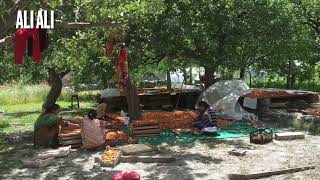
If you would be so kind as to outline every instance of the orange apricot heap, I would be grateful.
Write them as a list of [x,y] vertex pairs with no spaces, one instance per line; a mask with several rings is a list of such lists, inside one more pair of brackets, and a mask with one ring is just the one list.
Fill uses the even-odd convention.
[[126,140],[128,139],[128,135],[125,133],[121,131],[113,131],[115,132],[110,132],[106,133],[106,139],[109,140]]
[[105,150],[102,156],[102,159],[105,161],[114,161],[116,159],[120,152],[120,150],[114,149],[109,149]]
[[306,112],[308,114],[315,115],[316,116],[320,116],[320,108],[310,108],[303,111]]
[[246,95],[245,96],[245,97],[256,98],[264,98],[277,97],[286,96],[290,96],[290,94],[288,92],[284,91],[274,91],[258,90],[253,90],[253,91]]
[[141,126],[142,125],[148,125],[159,124],[160,128],[163,129],[178,129],[178,128],[182,129],[187,128],[191,128],[196,117],[197,117],[197,113],[192,111],[181,111],[167,112],[163,111],[161,112],[147,112],[143,114],[143,118],[135,122],[135,125]]

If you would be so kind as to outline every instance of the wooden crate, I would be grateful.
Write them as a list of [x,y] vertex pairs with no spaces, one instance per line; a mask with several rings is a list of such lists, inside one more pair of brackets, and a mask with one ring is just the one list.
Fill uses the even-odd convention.
[[[105,151],[104,151],[102,155],[99,159],[99,162],[101,166],[112,167],[116,166],[118,163],[122,154],[121,150],[119,148],[107,147]],[[109,155],[108,154],[110,155],[111,151],[116,151],[117,154],[116,154],[114,159],[112,160],[107,160],[103,159],[104,154],[105,155]]]
[[60,142],[61,142],[63,146],[67,146],[71,145],[71,148],[78,148],[82,146],[81,129],[62,129],[59,135]]
[[132,134],[136,137],[144,137],[155,136],[159,136],[160,134],[160,130],[161,132],[159,124],[142,125],[133,124],[133,127],[131,129]]

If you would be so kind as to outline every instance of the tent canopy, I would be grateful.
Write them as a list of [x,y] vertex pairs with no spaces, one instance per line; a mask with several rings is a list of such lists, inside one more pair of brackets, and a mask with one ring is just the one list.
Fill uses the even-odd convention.
[[197,102],[201,101],[205,101],[216,111],[222,115],[226,118],[230,119],[241,120],[244,115],[248,115],[249,113],[244,110],[240,105],[238,101],[239,97],[246,94],[250,93],[251,91],[248,86],[244,81],[240,80],[224,80],[216,83],[212,85],[203,91],[199,97]]

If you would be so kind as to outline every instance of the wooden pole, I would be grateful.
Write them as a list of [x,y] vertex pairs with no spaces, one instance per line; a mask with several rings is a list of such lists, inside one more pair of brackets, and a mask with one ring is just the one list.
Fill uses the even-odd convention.
[[309,166],[293,168],[281,170],[272,171],[259,173],[253,174],[244,175],[242,174],[229,174],[228,176],[229,180],[243,180],[256,179],[260,178],[269,177],[275,175],[279,175],[284,174],[291,173],[308,170],[313,169],[315,169],[315,165],[311,165],[313,166]]

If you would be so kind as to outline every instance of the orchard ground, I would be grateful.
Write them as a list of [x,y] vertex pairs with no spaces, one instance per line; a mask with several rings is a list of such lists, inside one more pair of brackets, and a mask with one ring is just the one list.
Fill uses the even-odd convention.
[[[168,180],[183,179],[218,179],[216,180],[227,179],[228,173],[235,173],[244,174],[276,170],[307,165],[319,164],[320,156],[320,136],[306,136],[306,140],[282,141],[275,141],[266,145],[254,145],[249,143],[248,137],[236,139],[219,140],[204,142],[196,142],[188,144],[176,144],[163,147],[161,153],[172,155],[178,159],[171,163],[121,163],[113,168],[100,167],[94,158],[101,156],[103,149],[95,151],[74,150],[68,157],[57,159],[55,164],[48,167],[38,168],[24,168],[19,160],[30,157],[36,152],[33,148],[32,141],[25,141],[15,144],[7,144],[3,147],[3,140],[0,155],[0,179],[73,179],[77,180],[82,179],[108,179],[115,173],[121,171],[136,171],[141,174],[142,179],[164,179]],[[311,170],[284,175],[276,176],[267,179],[312,179],[317,180],[320,176],[320,170],[317,166],[316,170]],[[234,148],[242,148],[247,150],[247,154],[242,157],[230,155],[228,152]]]
[[[195,142],[187,144],[170,144],[163,147],[161,153],[172,155],[178,159],[174,162],[170,163],[121,163],[113,168],[100,167],[94,159],[102,154],[103,149],[95,151],[75,150],[66,158],[57,159],[54,165],[37,169],[28,168],[24,168],[20,160],[24,158],[32,157],[36,150],[33,146],[32,136],[33,124],[40,112],[42,103],[40,98],[35,95],[43,94],[38,92],[24,95],[32,100],[26,102],[18,103],[18,98],[13,102],[0,103],[0,110],[5,112],[0,114],[0,179],[103,179],[107,179],[115,173],[121,171],[129,171],[134,170],[141,174],[143,179],[227,179],[227,174],[234,173],[244,174],[283,169],[293,167],[312,165],[320,163],[320,136],[307,135],[305,140],[281,141],[275,141],[269,144],[263,145],[258,145],[250,144],[249,137],[201,142]],[[96,105],[94,101],[89,98],[82,99],[80,103],[81,109],[70,109],[70,103],[67,96],[62,95],[58,102],[63,108],[61,114],[66,118],[78,115],[84,115],[88,109]],[[320,175],[320,169],[316,169],[307,171],[272,177],[266,179],[319,179]],[[248,151],[244,157],[229,155],[229,151],[235,148],[242,148]],[[18,142],[13,142],[7,139],[17,134],[26,137]],[[278,128],[282,131],[288,129]],[[276,123],[271,126],[277,127]]]

